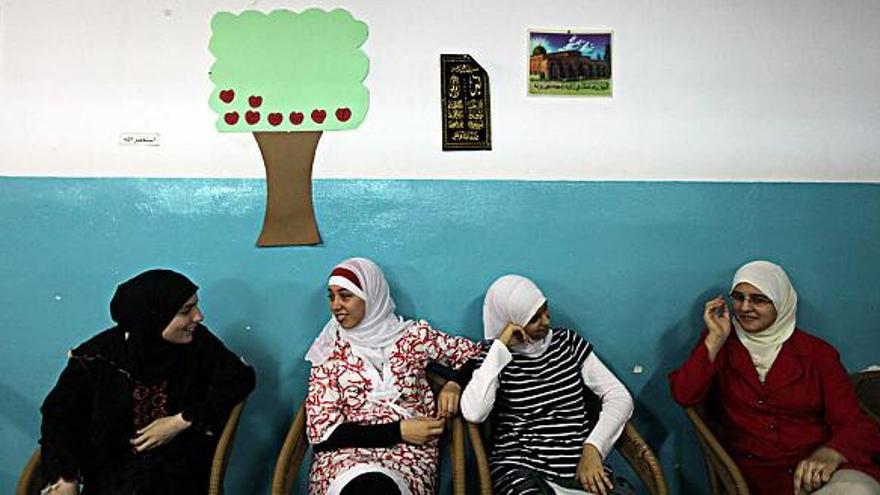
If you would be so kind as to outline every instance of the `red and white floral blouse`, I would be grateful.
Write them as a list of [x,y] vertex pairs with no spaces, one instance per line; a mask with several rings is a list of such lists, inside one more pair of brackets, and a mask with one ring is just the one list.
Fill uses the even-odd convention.
[[[319,443],[329,437],[335,427],[343,423],[382,424],[418,416],[434,416],[436,407],[435,398],[426,378],[425,370],[429,362],[436,362],[456,369],[480,353],[479,345],[465,338],[451,336],[433,328],[425,320],[413,323],[393,345],[389,359],[394,385],[399,394],[393,401],[371,400],[369,396],[372,386],[363,361],[352,353],[350,345],[338,338],[332,356],[320,365],[312,367],[306,404],[306,422],[307,438],[311,444]],[[406,483],[413,495],[434,494],[438,470],[438,441],[434,440],[422,446],[400,443],[387,448],[365,448],[355,447],[314,453],[309,475],[309,494],[325,494],[334,479],[355,466],[372,465],[394,472]]]

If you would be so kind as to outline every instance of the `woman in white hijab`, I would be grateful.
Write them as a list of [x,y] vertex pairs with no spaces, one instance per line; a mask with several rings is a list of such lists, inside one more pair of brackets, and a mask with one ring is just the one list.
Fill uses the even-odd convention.
[[450,336],[433,328],[425,321],[405,320],[395,314],[395,305],[381,269],[372,260],[352,257],[333,268],[328,281],[328,295],[331,317],[307,353],[306,359],[312,363],[306,407],[308,440],[313,446],[314,453],[309,478],[309,494],[434,494],[438,459],[438,437],[442,434],[446,417],[457,412],[460,386],[452,380],[446,384],[436,401],[425,376],[425,368],[431,361],[456,369],[478,353],[479,347],[467,339]]
[[782,267],[767,261],[754,261],[744,265],[735,273],[731,287],[733,321],[725,299],[721,295],[705,303],[703,317],[706,329],[687,362],[669,376],[673,395],[682,406],[692,406],[711,399],[722,412],[725,446],[744,474],[753,494],[804,493],[862,495],[880,495],[880,468],[871,457],[880,456],[880,433],[877,426],[863,413],[835,349],[827,343],[796,328],[797,294]]
[[604,365],[595,354],[591,345],[574,331],[564,328],[551,328],[547,301],[540,289],[530,280],[518,275],[506,275],[495,281],[486,293],[483,310],[484,334],[491,343],[476,360],[477,369],[462,395],[461,411],[468,421],[480,423],[493,413],[493,443],[489,461],[494,490],[497,494],[550,493],[630,493],[631,487],[605,469],[603,462],[621,433],[633,410],[632,398],[624,386]]

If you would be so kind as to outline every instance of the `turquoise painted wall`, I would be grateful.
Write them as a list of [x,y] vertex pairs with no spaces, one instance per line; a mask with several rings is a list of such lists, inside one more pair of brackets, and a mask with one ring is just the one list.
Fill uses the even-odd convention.
[[[9,493],[39,434],[39,405],[65,363],[65,350],[111,324],[106,306],[117,282],[143,269],[162,265],[183,271],[199,283],[208,326],[257,367],[258,387],[247,406],[228,476],[229,494],[266,493],[276,454],[293,411],[303,397],[308,367],[302,356],[327,316],[323,284],[333,263],[352,255],[371,256],[385,268],[401,313],[428,319],[448,331],[479,338],[481,295],[495,277],[512,271],[533,277],[549,297],[555,323],[574,327],[587,337],[636,397],[636,423],[661,459],[675,493],[702,493],[706,484],[696,442],[682,413],[668,396],[666,374],[685,358],[700,328],[702,301],[724,290],[737,265],[756,257],[774,259],[786,266],[800,294],[800,325],[836,345],[850,371],[879,361],[880,335],[876,327],[880,310],[880,186],[845,184],[649,183],[323,180],[315,183],[316,208],[325,244],[317,247],[256,249],[254,244],[262,218],[265,185],[262,180],[49,179],[0,178],[0,298],[0,492]],[[644,366],[644,374],[631,373],[635,364]]]

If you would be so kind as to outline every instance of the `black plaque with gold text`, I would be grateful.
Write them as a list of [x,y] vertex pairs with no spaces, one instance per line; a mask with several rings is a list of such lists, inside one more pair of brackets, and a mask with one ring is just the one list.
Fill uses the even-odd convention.
[[443,146],[443,151],[466,150],[491,150],[491,131],[489,78],[484,69],[469,55],[461,55],[441,54],[441,87]]

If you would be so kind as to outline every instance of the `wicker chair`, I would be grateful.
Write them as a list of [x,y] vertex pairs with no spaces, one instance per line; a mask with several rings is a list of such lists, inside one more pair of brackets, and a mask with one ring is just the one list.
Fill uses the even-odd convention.
[[[627,423],[621,436],[615,446],[620,453],[633,469],[645,485],[651,495],[667,495],[669,491],[662,469],[657,459],[642,437],[631,423]],[[481,424],[468,423],[468,432],[478,471],[480,495],[489,495],[493,493],[484,439],[489,429],[486,423]]]
[[[290,495],[302,462],[309,447],[305,433],[306,416],[304,406],[301,405],[294,417],[278,456],[275,467],[271,489],[271,495]],[[454,495],[464,495],[466,491],[464,444],[464,431],[463,422],[460,415],[455,415],[447,427],[451,429],[451,437],[450,454],[452,465],[452,487]],[[446,380],[438,375],[428,372],[428,377],[436,393],[442,386]]]
[[852,382],[856,393],[861,403],[863,410],[877,422],[880,423],[880,371],[864,371],[866,372],[855,373],[849,376]]
[[[232,409],[217,444],[213,458],[208,493],[210,495],[222,495],[225,473],[243,407],[246,402],[242,401]],[[41,459],[40,448],[37,448],[28,461],[20,476],[15,495],[39,495],[40,491],[50,482],[40,467]]]
[[713,423],[706,414],[705,409],[702,404],[697,406],[685,408],[685,413],[695,428],[703,453],[708,477],[714,495],[749,495],[748,486],[740,470],[721,444],[709,425]]

